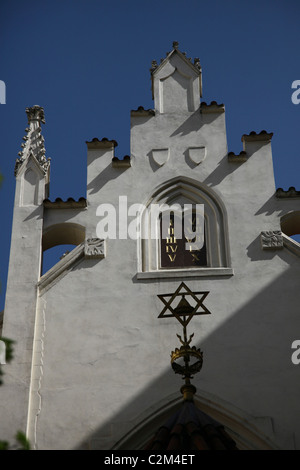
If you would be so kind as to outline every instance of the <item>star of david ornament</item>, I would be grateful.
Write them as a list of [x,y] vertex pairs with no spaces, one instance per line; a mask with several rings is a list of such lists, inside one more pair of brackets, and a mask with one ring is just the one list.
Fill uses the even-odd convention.
[[[173,294],[162,294],[158,295],[158,296],[165,306],[157,318],[163,318],[174,317],[180,322],[183,327],[186,327],[191,320],[195,315],[199,315],[212,314],[203,303],[203,302],[209,293],[209,291],[199,292],[192,292],[184,282],[182,282]],[[176,302],[178,297],[182,297],[180,301],[176,306],[173,305],[174,301]],[[190,301],[193,305],[190,304],[186,297],[188,297]]]
[[[181,348],[176,348],[171,354],[171,364],[174,372],[181,375],[185,381],[185,385],[181,389],[185,400],[192,400],[196,389],[190,382],[194,374],[201,370],[203,362],[203,353],[200,349],[190,345],[194,332],[188,339],[187,332],[187,326],[194,316],[199,315],[212,314],[203,303],[209,293],[208,291],[200,292],[192,292],[183,281],[173,294],[161,294],[158,296],[165,306],[157,318],[164,318],[175,317],[183,327],[183,338],[177,334],[181,344]],[[178,297],[182,297],[178,303]]]

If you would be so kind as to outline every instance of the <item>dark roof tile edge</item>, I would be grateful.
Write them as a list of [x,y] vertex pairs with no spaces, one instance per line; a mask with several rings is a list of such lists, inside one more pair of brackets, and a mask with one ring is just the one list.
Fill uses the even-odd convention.
[[96,137],[95,137],[90,141],[86,141],[86,143],[89,149],[98,148],[107,148],[116,147],[118,144],[116,140],[110,140],[105,137],[100,140]]
[[203,101],[200,105],[200,109],[201,113],[221,113],[225,112],[225,106],[223,103],[219,104],[215,101],[211,101],[210,105]]
[[243,135],[241,139],[242,142],[247,141],[249,142],[254,141],[269,141],[272,139],[273,135],[273,133],[268,133],[267,131],[263,130],[259,133],[254,132],[256,131],[252,131],[248,134],[243,134]]
[[71,197],[64,201],[60,198],[59,197],[54,200],[56,201],[51,201],[48,199],[43,200],[43,204],[45,208],[54,209],[58,209],[79,208],[83,208],[87,207],[87,203],[86,198],[82,197],[81,197],[76,201],[72,198]]
[[233,152],[229,152],[228,155],[228,160],[229,162],[238,163],[242,163],[246,161],[247,161],[247,155],[246,151],[241,151],[238,155]]
[[275,196],[278,198],[299,198],[300,196],[300,191],[298,191],[294,188],[296,187],[291,187],[287,190],[286,191],[281,188],[276,189]]
[[151,116],[155,115],[155,111],[153,109],[149,109],[145,110],[143,106],[139,106],[136,110],[131,110],[131,116],[136,117],[149,116]]
[[125,155],[123,159],[119,159],[118,157],[113,157],[112,160],[112,167],[118,168],[122,168],[120,167],[126,168],[131,167],[131,158],[129,155]]

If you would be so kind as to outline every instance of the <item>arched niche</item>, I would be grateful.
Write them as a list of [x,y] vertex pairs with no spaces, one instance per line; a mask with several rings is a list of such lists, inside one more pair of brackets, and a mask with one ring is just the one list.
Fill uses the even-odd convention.
[[193,94],[193,86],[192,77],[185,74],[176,68],[171,74],[170,74],[160,79],[160,101],[161,107],[160,111],[163,113],[169,113],[178,112],[179,109],[182,112],[189,112],[194,111]]
[[73,223],[59,223],[50,226],[44,231],[42,241],[42,250],[43,254],[41,270],[41,275],[44,275],[48,271],[67,254],[73,250],[76,246],[81,244],[85,239],[85,227],[79,224]]
[[290,237],[295,235],[299,235],[300,233],[300,211],[293,211],[288,213],[281,217],[280,221],[281,225],[281,229],[283,233]]
[[[239,450],[278,450],[278,447],[274,441],[274,436],[266,435],[259,427],[255,425],[255,418],[247,413],[222,399],[209,393],[200,390],[194,398],[194,403],[197,408],[218,422],[224,427],[226,431],[235,441]],[[156,431],[167,422],[172,415],[182,407],[182,398],[173,395],[168,397],[161,402],[155,404],[136,419],[131,428],[112,448],[112,450],[143,450],[148,441],[155,435]],[[266,428],[270,423],[270,418],[259,418],[258,423],[264,421]]]
[[37,174],[32,168],[28,168],[25,172],[23,176],[22,187],[22,205],[24,206],[33,205],[37,205],[38,196],[39,182],[39,178]]
[[78,245],[85,240],[85,227],[79,224],[73,223],[59,223],[50,226],[46,228],[43,234],[42,243],[42,248],[43,252],[55,246],[60,245]]
[[189,267],[189,271],[207,273],[213,274],[212,269],[217,269],[219,273],[222,268],[225,268],[224,273],[232,274],[232,269],[226,270],[226,268],[230,268],[230,258],[226,209],[220,197],[212,189],[201,183],[189,178],[178,177],[164,183],[157,188],[149,198],[141,215],[141,238],[139,242],[139,264],[138,269],[140,273],[152,272],[161,273],[164,271],[161,266],[160,259],[160,218],[153,214],[153,207],[157,213],[157,206],[162,207],[166,205],[172,206],[174,204],[179,205],[183,208],[189,205],[195,206],[197,204],[204,206],[205,235],[205,239],[207,255],[207,261],[206,266],[200,267]]

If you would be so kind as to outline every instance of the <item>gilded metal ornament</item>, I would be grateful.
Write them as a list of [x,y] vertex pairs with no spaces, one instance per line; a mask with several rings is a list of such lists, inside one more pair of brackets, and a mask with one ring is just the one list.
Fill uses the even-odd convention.
[[[193,332],[188,338],[187,331],[187,325],[195,315],[202,315],[211,313],[203,304],[204,299],[206,298],[209,292],[192,292],[183,281],[173,294],[157,295],[165,306],[157,318],[164,318],[175,317],[183,327],[183,337],[177,334],[181,344],[180,348],[177,348],[171,352],[171,365],[174,372],[183,376],[185,383],[181,390],[186,400],[191,400],[196,389],[190,382],[194,375],[201,370],[203,362],[203,353],[200,348],[190,345],[194,334]],[[181,295],[181,299],[176,307],[171,306],[175,299]],[[190,304],[186,297],[190,297],[190,301],[195,305]]]

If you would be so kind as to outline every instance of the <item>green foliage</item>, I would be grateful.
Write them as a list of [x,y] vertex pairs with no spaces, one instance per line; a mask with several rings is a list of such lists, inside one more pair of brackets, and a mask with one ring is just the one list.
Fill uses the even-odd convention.
[[9,443],[6,441],[0,441],[0,451],[3,450],[9,450]]
[[9,442],[5,441],[0,441],[0,451],[3,450],[30,450],[30,444],[26,437],[26,436],[22,431],[18,431],[15,437],[16,443],[15,445],[10,445]]
[[17,436],[16,434],[16,439],[19,444],[20,444],[20,448],[17,449],[19,450],[30,450],[30,444],[26,437],[26,436],[22,431],[18,431]]
[[3,337],[0,338],[6,345],[6,360],[9,364],[13,358],[13,344],[15,343],[13,340]]
[[[30,444],[25,435],[22,431],[18,431],[15,437],[16,444],[12,446],[8,441],[0,441],[0,450],[30,450]],[[1,337],[0,339],[5,343],[6,347],[6,362],[9,363],[13,358],[13,347],[14,341],[7,338]],[[1,366],[0,366],[0,387],[3,383],[1,376],[4,376]]]

